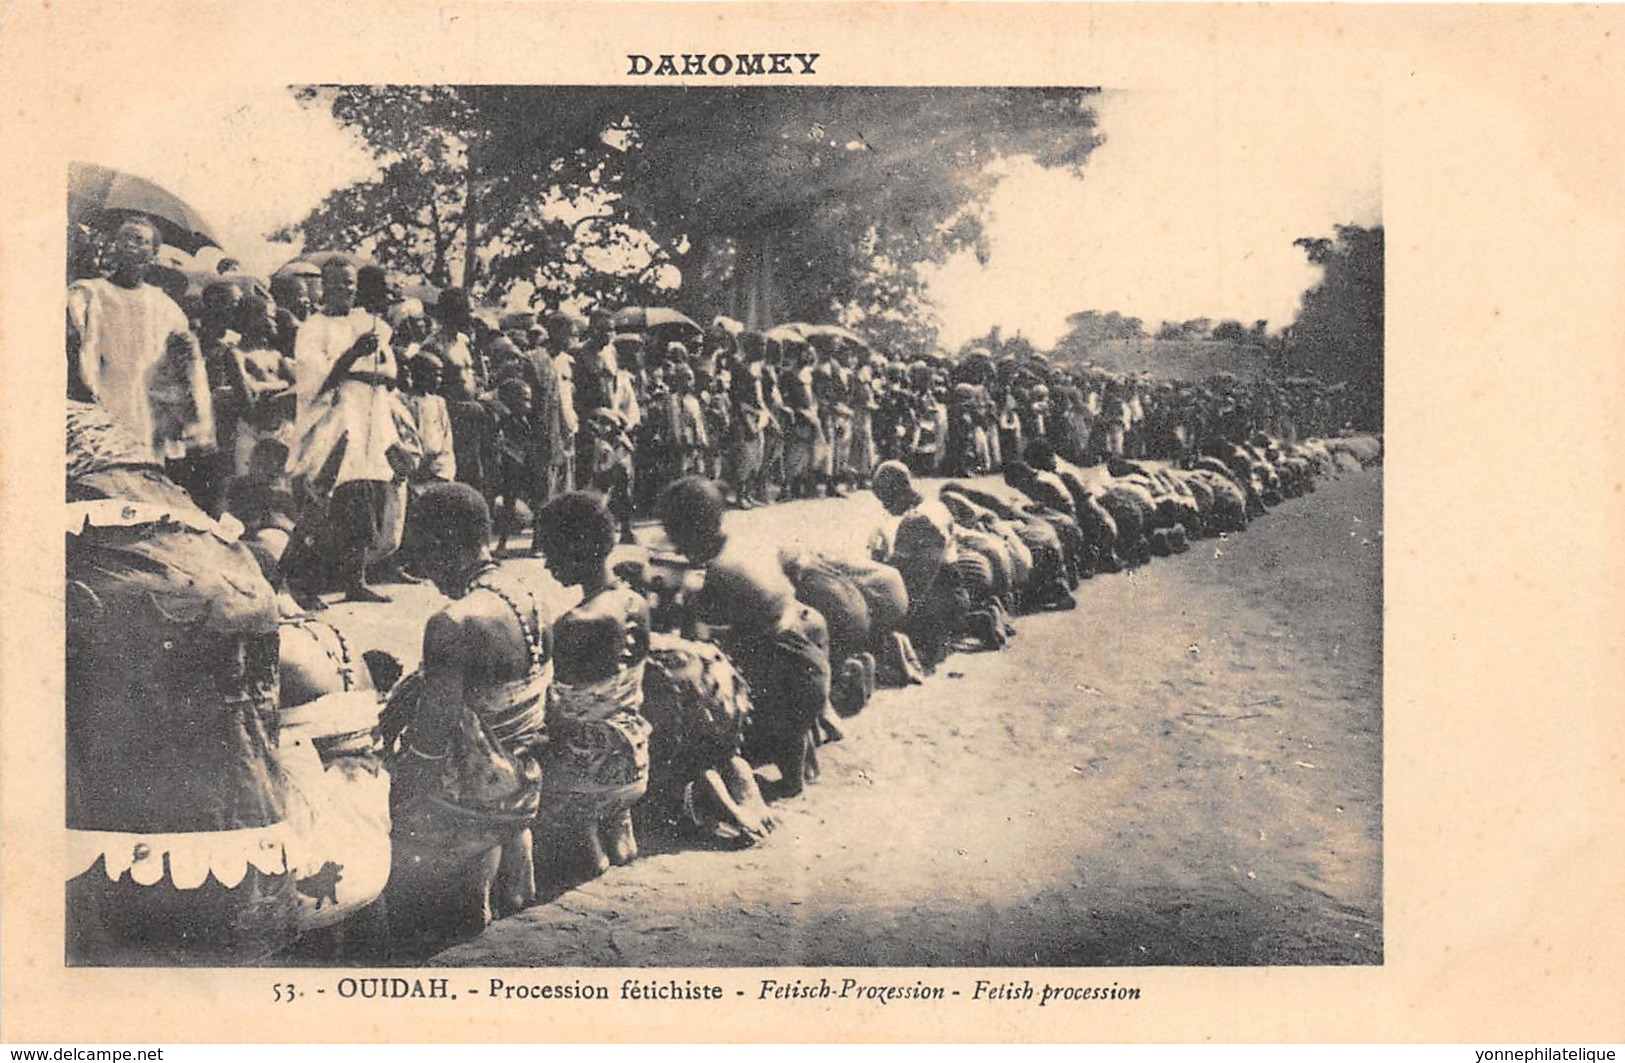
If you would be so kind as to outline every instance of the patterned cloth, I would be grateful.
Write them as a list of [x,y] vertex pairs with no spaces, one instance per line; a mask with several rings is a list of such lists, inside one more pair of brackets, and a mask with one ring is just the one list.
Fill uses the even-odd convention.
[[[581,683],[553,682],[546,711],[549,741],[543,762],[543,785],[548,794],[570,802],[585,802],[603,813],[630,808],[647,789],[650,768],[649,745],[651,726],[641,712],[647,655],[633,644],[643,636],[629,628],[618,669],[609,677]],[[628,613],[643,606],[641,598],[631,589],[617,586],[604,593],[622,596]]]
[[701,772],[739,753],[752,711],[750,687],[719,646],[663,633],[652,634],[649,663],[644,675],[644,714],[651,724],[651,791],[675,792]]
[[70,482],[94,473],[118,467],[149,465],[154,461],[151,447],[145,445],[104,407],[98,403],[79,402],[70,400],[67,404],[66,427],[66,453],[67,476]]
[[397,683],[379,726],[388,748],[395,749],[391,800],[396,841],[444,855],[475,855],[510,841],[536,815],[541,778],[535,754],[544,741],[546,697],[554,672],[545,641],[546,615],[532,594],[497,569],[474,581],[469,594],[484,590],[497,596],[513,611],[526,644],[530,664],[524,675],[473,694],[467,701],[474,727],[487,736],[481,741],[501,746],[480,757],[472,756],[468,739],[454,740],[451,757],[426,760],[411,750],[411,724],[419,712],[425,683],[420,670]]

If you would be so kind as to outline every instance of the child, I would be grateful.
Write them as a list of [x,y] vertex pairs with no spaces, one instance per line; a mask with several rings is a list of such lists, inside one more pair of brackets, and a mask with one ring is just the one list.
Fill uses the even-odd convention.
[[644,673],[650,648],[650,620],[647,599],[611,575],[608,560],[616,539],[616,523],[600,495],[572,491],[548,503],[536,517],[536,533],[548,570],[564,587],[581,586],[582,603],[561,616],[554,625],[555,678],[546,714],[549,743],[543,761],[543,819],[565,877],[597,877],[613,864],[624,865],[636,857],[637,848],[630,811],[648,789],[650,724],[642,714]]

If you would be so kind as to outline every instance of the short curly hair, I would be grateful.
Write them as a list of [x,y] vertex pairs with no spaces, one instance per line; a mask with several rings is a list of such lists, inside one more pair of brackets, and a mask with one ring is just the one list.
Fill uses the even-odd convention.
[[723,516],[726,506],[721,492],[712,481],[697,475],[690,475],[673,482],[662,494],[659,507],[662,522],[669,532],[674,528],[687,530],[703,536],[713,536],[720,534]]
[[595,556],[606,559],[613,550],[616,540],[616,523],[602,494],[578,491],[563,494],[551,500],[536,513],[534,532],[537,543],[544,555],[557,556],[571,547],[588,550]]
[[425,489],[412,508],[412,520],[416,534],[440,541],[477,549],[488,545],[492,527],[488,505],[482,495],[471,486],[463,483],[435,483]]

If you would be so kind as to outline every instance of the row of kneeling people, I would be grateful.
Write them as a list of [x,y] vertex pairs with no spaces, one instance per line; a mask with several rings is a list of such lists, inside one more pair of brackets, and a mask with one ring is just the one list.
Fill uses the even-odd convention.
[[638,831],[681,829],[749,844],[773,830],[769,801],[793,797],[817,771],[817,748],[882,685],[919,682],[954,649],[997,648],[1012,634],[1011,613],[1071,607],[1077,580],[1178,549],[1183,537],[1238,529],[1265,506],[1302,490],[1344,450],[1249,441],[1190,471],[1123,463],[1098,482],[1036,448],[999,483],[948,483],[928,502],[903,466],[881,466],[873,487],[889,514],[865,558],[755,550],[726,533],[722,493],[701,477],[679,479],[661,498],[661,517],[675,554],[613,555],[618,529],[601,496],[569,492],[543,507],[537,525],[546,566],[563,586],[580,588],[580,602],[552,616],[522,566],[493,559],[487,504],[467,485],[437,484],[422,496],[409,533],[418,567],[450,600],[426,622],[421,665],[406,677],[390,657],[361,649],[278,593],[276,558],[264,541],[229,538],[89,404],[69,406],[68,539],[69,954],[76,962],[253,962],[294,953],[362,960],[418,955],[536,901],[539,888],[579,881],[636,858]]

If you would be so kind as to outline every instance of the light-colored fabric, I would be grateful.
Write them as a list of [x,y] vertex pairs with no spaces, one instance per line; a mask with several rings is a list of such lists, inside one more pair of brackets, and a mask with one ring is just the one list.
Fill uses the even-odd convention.
[[510,573],[499,569],[474,582],[469,591],[485,590],[497,596],[514,615],[526,644],[529,666],[525,676],[468,695],[468,703],[488,724],[494,736],[511,752],[538,744],[546,726],[549,690],[553,684],[555,666],[544,645],[544,636],[549,620],[536,596],[524,585],[515,586]]
[[570,354],[562,353],[554,357],[553,363],[557,381],[563,427],[566,436],[572,440],[579,431],[579,416],[575,408],[574,360]]
[[380,340],[377,352],[354,362],[353,370],[393,377],[398,371],[390,343],[391,333],[387,323],[359,307],[346,316],[315,315],[302,324],[295,344],[296,447],[289,471],[297,477],[315,478],[340,444],[345,448],[331,486],[354,481],[391,481],[397,475],[387,456],[391,447],[399,445],[402,437],[397,420],[403,410],[399,399],[385,387],[360,380],[344,379],[325,392],[320,389],[338,359],[365,333],[375,332]]
[[630,373],[620,369],[615,375],[612,398],[612,408],[619,418],[627,432],[637,428],[642,419],[642,413],[638,402],[635,384]]
[[109,881],[118,881],[127,871],[137,885],[154,886],[163,881],[167,867],[174,888],[189,890],[202,886],[210,874],[227,889],[239,886],[251,867],[268,876],[288,873],[287,845],[292,832],[285,821],[262,827],[231,830],[164,833],[140,833],[67,829],[65,879],[71,879],[91,869],[100,857],[105,859],[104,870]]
[[702,449],[710,446],[706,426],[704,412],[697,397],[691,394],[683,394],[679,401],[678,440],[684,447]]
[[443,397],[438,395],[419,395],[412,398],[412,406],[416,415],[418,431],[424,453],[420,469],[430,478],[451,482],[456,480],[456,466],[449,412]]
[[550,661],[536,666],[522,679],[488,688],[479,694],[468,699],[470,706],[490,724],[494,736],[510,749],[532,744],[544,732],[549,688],[553,685],[554,665]]
[[[284,712],[277,755],[289,782],[287,861],[298,877],[299,927],[304,931],[332,925],[380,897],[388,880],[392,860],[389,779],[371,732],[376,728],[381,707],[376,690],[336,691]],[[347,754],[324,757],[318,743],[359,733],[369,738]]]
[[694,772],[715,766],[719,761],[738,754],[752,706],[749,687],[722,649],[714,644],[658,632],[651,635],[649,664],[644,681],[645,704],[642,711],[651,724],[653,743],[667,758],[651,771],[672,770],[678,782],[691,778]]
[[[79,280],[67,290],[68,323],[80,339],[80,376],[92,395],[139,443],[151,449],[151,460],[183,456],[188,445],[201,446],[213,443],[212,398],[201,353],[182,309],[162,290],[146,283],[129,290],[102,278]],[[167,347],[172,336],[180,336],[190,349],[183,365],[168,365]]]
[[446,377],[458,379],[463,395],[474,396],[477,391],[476,369],[474,356],[467,336],[462,333],[450,333],[440,332],[429,341],[426,348],[442,360]]

